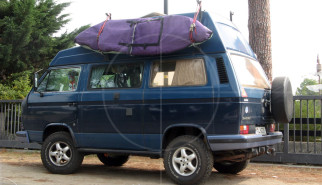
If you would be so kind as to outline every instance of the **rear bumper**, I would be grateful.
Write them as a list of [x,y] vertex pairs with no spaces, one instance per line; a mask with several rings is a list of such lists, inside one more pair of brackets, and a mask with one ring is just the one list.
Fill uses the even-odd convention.
[[219,135],[215,135],[209,136],[207,137],[210,147],[212,151],[223,151],[232,150],[247,149],[264,146],[269,146],[277,144],[282,142],[283,134],[280,132],[276,132],[272,133],[269,133],[269,135]]

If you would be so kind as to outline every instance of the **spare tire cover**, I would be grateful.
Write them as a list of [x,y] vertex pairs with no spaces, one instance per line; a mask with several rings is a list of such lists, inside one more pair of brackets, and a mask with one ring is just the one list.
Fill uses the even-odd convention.
[[271,104],[271,108],[275,121],[279,123],[288,123],[291,121],[293,113],[293,98],[292,87],[289,78],[285,77],[279,77],[274,79],[272,85]]

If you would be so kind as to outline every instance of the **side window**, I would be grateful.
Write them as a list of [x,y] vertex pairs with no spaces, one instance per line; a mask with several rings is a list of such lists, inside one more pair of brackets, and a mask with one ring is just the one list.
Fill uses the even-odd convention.
[[74,91],[77,89],[78,79],[79,81],[80,68],[64,68],[62,69],[54,69],[50,71],[44,79],[39,85],[37,91],[41,92],[46,91],[48,92],[53,91],[66,92],[70,91]]
[[203,59],[187,59],[183,60],[179,60],[162,62],[154,62],[152,66],[150,85],[153,87],[160,87],[183,86],[188,86],[205,85],[207,81],[205,67]]
[[139,64],[135,63],[137,64],[121,64],[101,65],[92,67],[91,75],[90,80],[90,88],[93,89],[119,88],[137,88],[141,87],[143,71],[143,64]]

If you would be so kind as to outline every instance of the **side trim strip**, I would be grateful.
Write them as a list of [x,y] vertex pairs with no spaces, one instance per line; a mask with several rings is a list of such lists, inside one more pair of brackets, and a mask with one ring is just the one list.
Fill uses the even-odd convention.
[[78,151],[88,153],[114,153],[125,154],[129,154],[143,156],[156,156],[161,157],[161,152],[159,151],[139,151],[125,150],[121,150],[103,149],[85,148],[79,148]]
[[219,103],[226,102],[234,102],[238,103],[240,102],[239,98],[193,98],[189,99],[163,99],[160,101],[160,99],[150,100],[123,100],[113,101],[115,100],[109,101],[87,101],[79,102],[79,105],[97,105],[116,104],[143,104],[141,103],[148,104],[160,104],[160,102],[164,103],[206,103],[221,102]]

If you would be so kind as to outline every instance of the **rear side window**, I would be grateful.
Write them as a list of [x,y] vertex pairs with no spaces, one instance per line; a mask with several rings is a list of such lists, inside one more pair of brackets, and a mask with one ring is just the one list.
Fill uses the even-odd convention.
[[80,72],[81,68],[63,68],[61,69],[54,69],[49,72],[44,79],[39,85],[39,86],[36,91],[43,92],[45,91],[50,92],[56,91],[58,92],[75,91],[77,88],[79,77]]
[[266,76],[266,75],[261,66],[257,61],[242,56],[231,54],[231,59],[239,81],[243,87],[250,87],[257,88],[266,89],[270,88],[270,84]]
[[141,64],[136,63],[134,64],[117,64],[101,65],[92,67],[91,75],[90,79],[90,83],[89,85],[91,89],[97,89],[120,88],[137,88],[141,87],[143,71],[143,66],[142,62]]
[[150,86],[155,87],[161,87],[184,86],[192,86],[205,85],[207,81],[205,67],[203,59],[185,59],[183,60],[178,60],[162,62],[158,61],[159,62],[153,62],[152,70],[151,75]]

